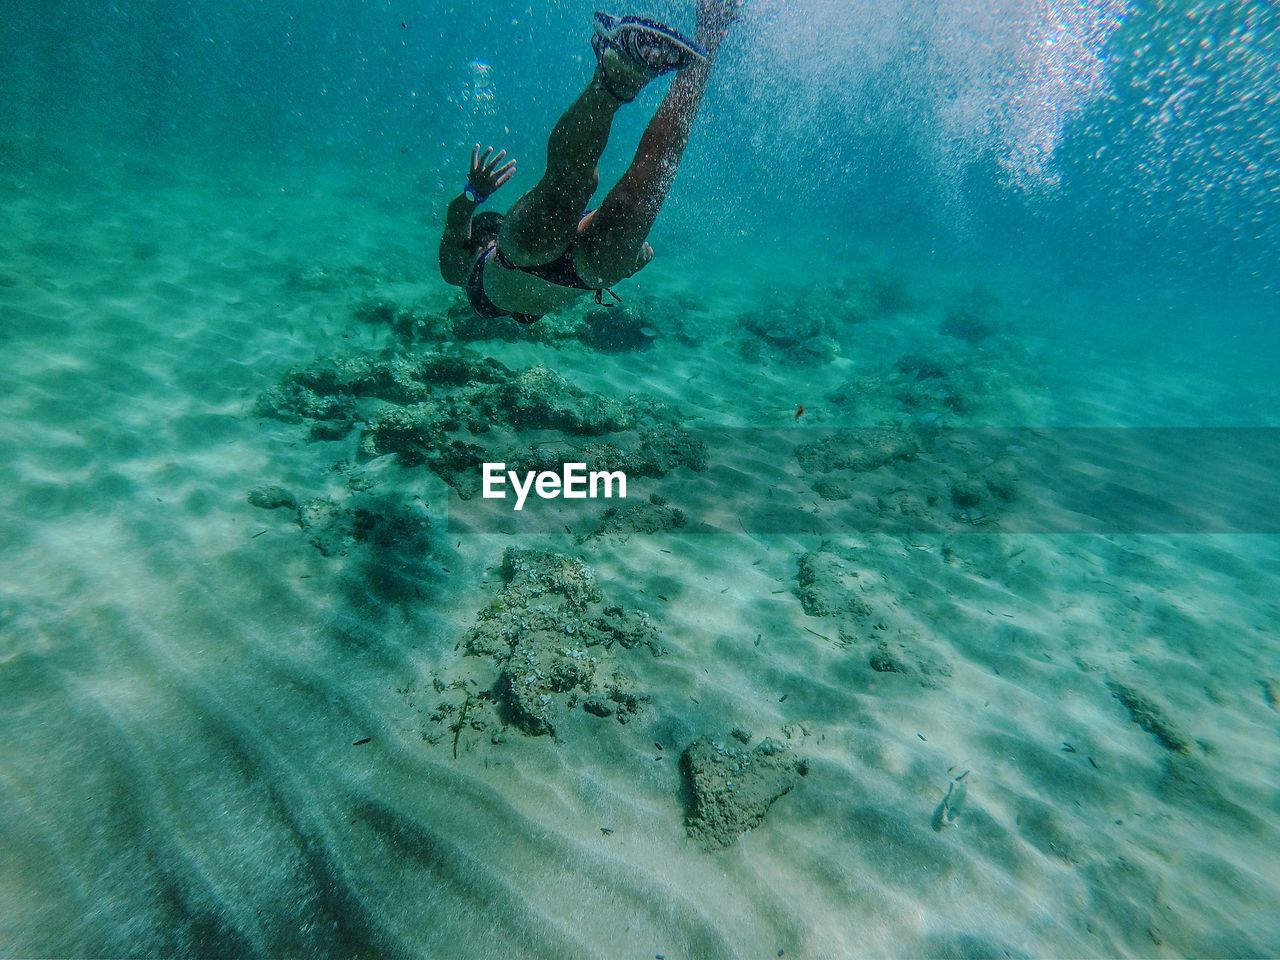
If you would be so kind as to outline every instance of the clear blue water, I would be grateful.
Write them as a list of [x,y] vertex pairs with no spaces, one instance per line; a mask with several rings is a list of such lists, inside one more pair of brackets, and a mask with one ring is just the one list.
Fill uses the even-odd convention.
[[[1022,526],[845,537],[759,525],[740,519],[798,484],[797,510],[952,511],[948,522],[980,526],[988,516],[945,458],[815,479],[788,445],[809,426],[1275,427],[1280,416],[1280,7],[1265,2],[751,0],[723,51],[684,163],[651,239],[659,259],[622,290],[629,342],[597,337],[589,305],[517,335],[464,335],[464,305],[435,268],[439,224],[476,140],[506,148],[522,165],[499,210],[537,180],[551,127],[593,69],[588,3],[216,3],[10,1],[0,15],[0,342],[5,380],[0,632],[0,955],[835,956],[1275,955],[1276,845],[1277,550],[1272,516],[1215,524],[1212,467],[1163,491],[1184,499],[1191,526],[1033,522],[1088,497],[1055,496],[1052,467],[1024,480]],[[512,379],[538,364],[593,395],[661,398],[681,428],[755,428],[718,436],[708,470],[671,469],[652,490],[718,535],[663,526],[557,539],[561,514],[509,536],[448,521],[460,484],[366,441],[376,410],[362,406],[348,433],[318,439],[297,416],[263,417],[260,399],[299,366],[341,355],[383,365],[435,352],[500,361]],[[502,587],[503,551],[510,546],[555,550],[592,568],[609,601],[649,613],[670,655],[627,665],[653,701],[633,723],[602,728],[572,702],[555,741],[500,715],[502,682],[456,650]],[[813,771],[728,851],[706,852],[682,828],[689,798],[675,758],[701,733],[723,738],[738,723],[807,755]],[[621,112],[600,171],[605,188],[624,171],[660,92]],[[1266,491],[1262,451],[1223,456],[1221,490]],[[360,503],[371,489],[419,506],[431,524],[427,539]],[[495,430],[525,445],[577,439],[562,423],[503,422]],[[975,771],[955,829],[930,826],[960,767]],[[1137,451],[1118,439],[1086,466],[1123,478]],[[948,318],[975,302],[992,335],[947,334]],[[458,757],[450,751],[456,709],[484,691]],[[376,301],[416,323],[407,339],[367,319]],[[245,494],[282,484],[300,504],[266,512]],[[656,0],[643,11],[691,29],[693,5]]]
[[[1279,13],[1267,4],[1195,3],[896,3],[876,8],[820,3],[757,2],[728,50],[656,239],[684,248],[715,240],[715,262],[727,266],[740,249],[802,261],[817,247],[840,258],[875,249],[937,264],[967,263],[1024,274],[1096,299],[1204,308],[1127,319],[1148,338],[1213,348],[1227,340],[1273,356],[1277,299],[1274,265],[1280,252],[1280,135],[1274,113]],[[340,164],[360,171],[388,203],[429,208],[459,183],[464,146],[477,138],[502,144],[524,161],[528,187],[544,151],[545,133],[581,82],[591,58],[582,38],[591,9],[568,2],[476,10],[469,4],[249,7],[16,3],[5,17],[4,137],[21,166],[78,172],[114,157],[170,158],[186,167],[251,162],[297,171]],[[623,169],[646,116],[637,110],[623,117],[603,167],[605,185]],[[490,67],[484,102],[471,97],[474,61]],[[652,12],[689,28],[693,11],[659,3]]]
[[[1280,249],[1274,75],[1277,64],[1277,12],[1267,4],[1000,3],[887,4],[874,8],[819,2],[800,5],[759,2],[725,56],[670,222],[742,226],[801,244],[865,239],[1023,255],[1089,277],[1138,277],[1248,297],[1275,293],[1274,262]],[[5,135],[11,149],[27,141],[60,147],[69,159],[89,159],[98,152],[360,163],[395,196],[407,188],[405,170],[449,180],[457,145],[478,138],[503,142],[519,157],[538,157],[548,128],[578,85],[590,56],[582,36],[591,9],[574,3],[505,7],[313,4],[298,10],[263,4],[226,7],[136,4],[12,4],[5,17]],[[467,98],[473,60],[491,65],[493,100],[484,109]],[[689,27],[692,12],[667,3],[653,11]],[[633,136],[644,119],[637,110],[622,131]],[[610,158],[616,172],[628,152],[616,147]]]

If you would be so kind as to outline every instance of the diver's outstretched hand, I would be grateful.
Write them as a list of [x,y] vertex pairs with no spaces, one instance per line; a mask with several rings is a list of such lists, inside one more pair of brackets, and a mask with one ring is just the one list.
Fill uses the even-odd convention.
[[468,182],[481,203],[491,196],[514,176],[516,171],[516,163],[513,159],[502,166],[502,162],[508,154],[504,149],[494,156],[494,148],[490,145],[482,156],[480,152],[480,144],[477,143],[473,150]]

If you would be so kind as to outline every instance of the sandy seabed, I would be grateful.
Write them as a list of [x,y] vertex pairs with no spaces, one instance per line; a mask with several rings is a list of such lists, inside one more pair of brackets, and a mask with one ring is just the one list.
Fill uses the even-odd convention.
[[[982,306],[993,328],[958,327],[947,307],[972,284],[868,258],[815,293],[789,277],[670,256],[622,289],[630,340],[591,334],[591,308],[554,319],[534,339],[461,337],[456,300],[433,273],[434,220],[364,195],[353,176],[272,177],[109,170],[95,183],[6,172],[0,184],[0,328],[3,545],[0,566],[0,955],[402,955],[447,957],[1256,956],[1280,953],[1278,541],[1251,535],[850,534],[846,537],[681,528],[515,536],[449,529],[449,487],[424,467],[359,454],[359,436],[309,440],[308,423],[261,416],[259,398],[294,370],[323,358],[465,353],[521,372],[542,364],[588,395],[656,397],[687,426],[781,430],[918,417],[1000,425],[1197,423],[1225,407],[1269,417],[1265,385],[1099,342],[1067,342],[1070,305],[991,285]],[[555,736],[530,734],[502,703],[499,662],[467,653],[480,613],[505,596],[504,551],[513,546],[578,561],[607,604],[647,617],[663,647],[592,649],[641,694],[625,724],[555,693]],[[717,850],[685,832],[692,797],[679,757],[700,735],[743,755],[769,737],[805,764],[759,825]],[[265,510],[246,495],[276,485],[300,504],[378,490],[418,508],[422,550],[349,531],[325,542],[291,505]],[[734,479],[722,514],[795,469],[754,447],[713,466]],[[684,466],[657,484],[678,508]],[[803,326],[856,301],[858,315]]]

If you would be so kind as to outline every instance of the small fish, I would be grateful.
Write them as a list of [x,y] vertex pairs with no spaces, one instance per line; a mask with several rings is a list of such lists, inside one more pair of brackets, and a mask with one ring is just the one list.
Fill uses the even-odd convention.
[[967,794],[967,787],[962,781],[969,771],[955,778],[949,785],[945,796],[935,809],[932,818],[932,825],[934,830],[939,832],[945,827],[954,825],[963,807]]
[[352,746],[358,746],[365,745],[371,742],[372,737],[365,737],[354,740]]
[[400,25],[402,29],[407,29],[407,22],[402,20]]
[[805,412],[805,406],[802,404],[797,406],[794,416],[794,419],[798,421],[804,416]]
[[599,828],[602,834],[606,836],[612,835],[614,832],[613,828],[603,826]]

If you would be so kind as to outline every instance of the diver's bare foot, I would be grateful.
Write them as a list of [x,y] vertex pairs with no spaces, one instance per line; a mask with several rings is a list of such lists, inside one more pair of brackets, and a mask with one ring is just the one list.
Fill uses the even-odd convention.
[[740,12],[745,0],[697,0],[697,41],[709,50],[714,50],[724,38],[732,24],[740,18]]
[[599,63],[595,80],[616,98],[626,102],[634,99],[648,82],[676,66],[675,54],[659,45],[640,42],[635,46],[635,53],[643,63],[636,63],[621,55],[616,48],[605,46],[598,50]]
[[654,74],[629,61],[612,48],[605,48],[600,55],[600,62],[596,72],[596,83],[600,85],[615,98],[623,102],[633,101],[647,83],[654,78]]

